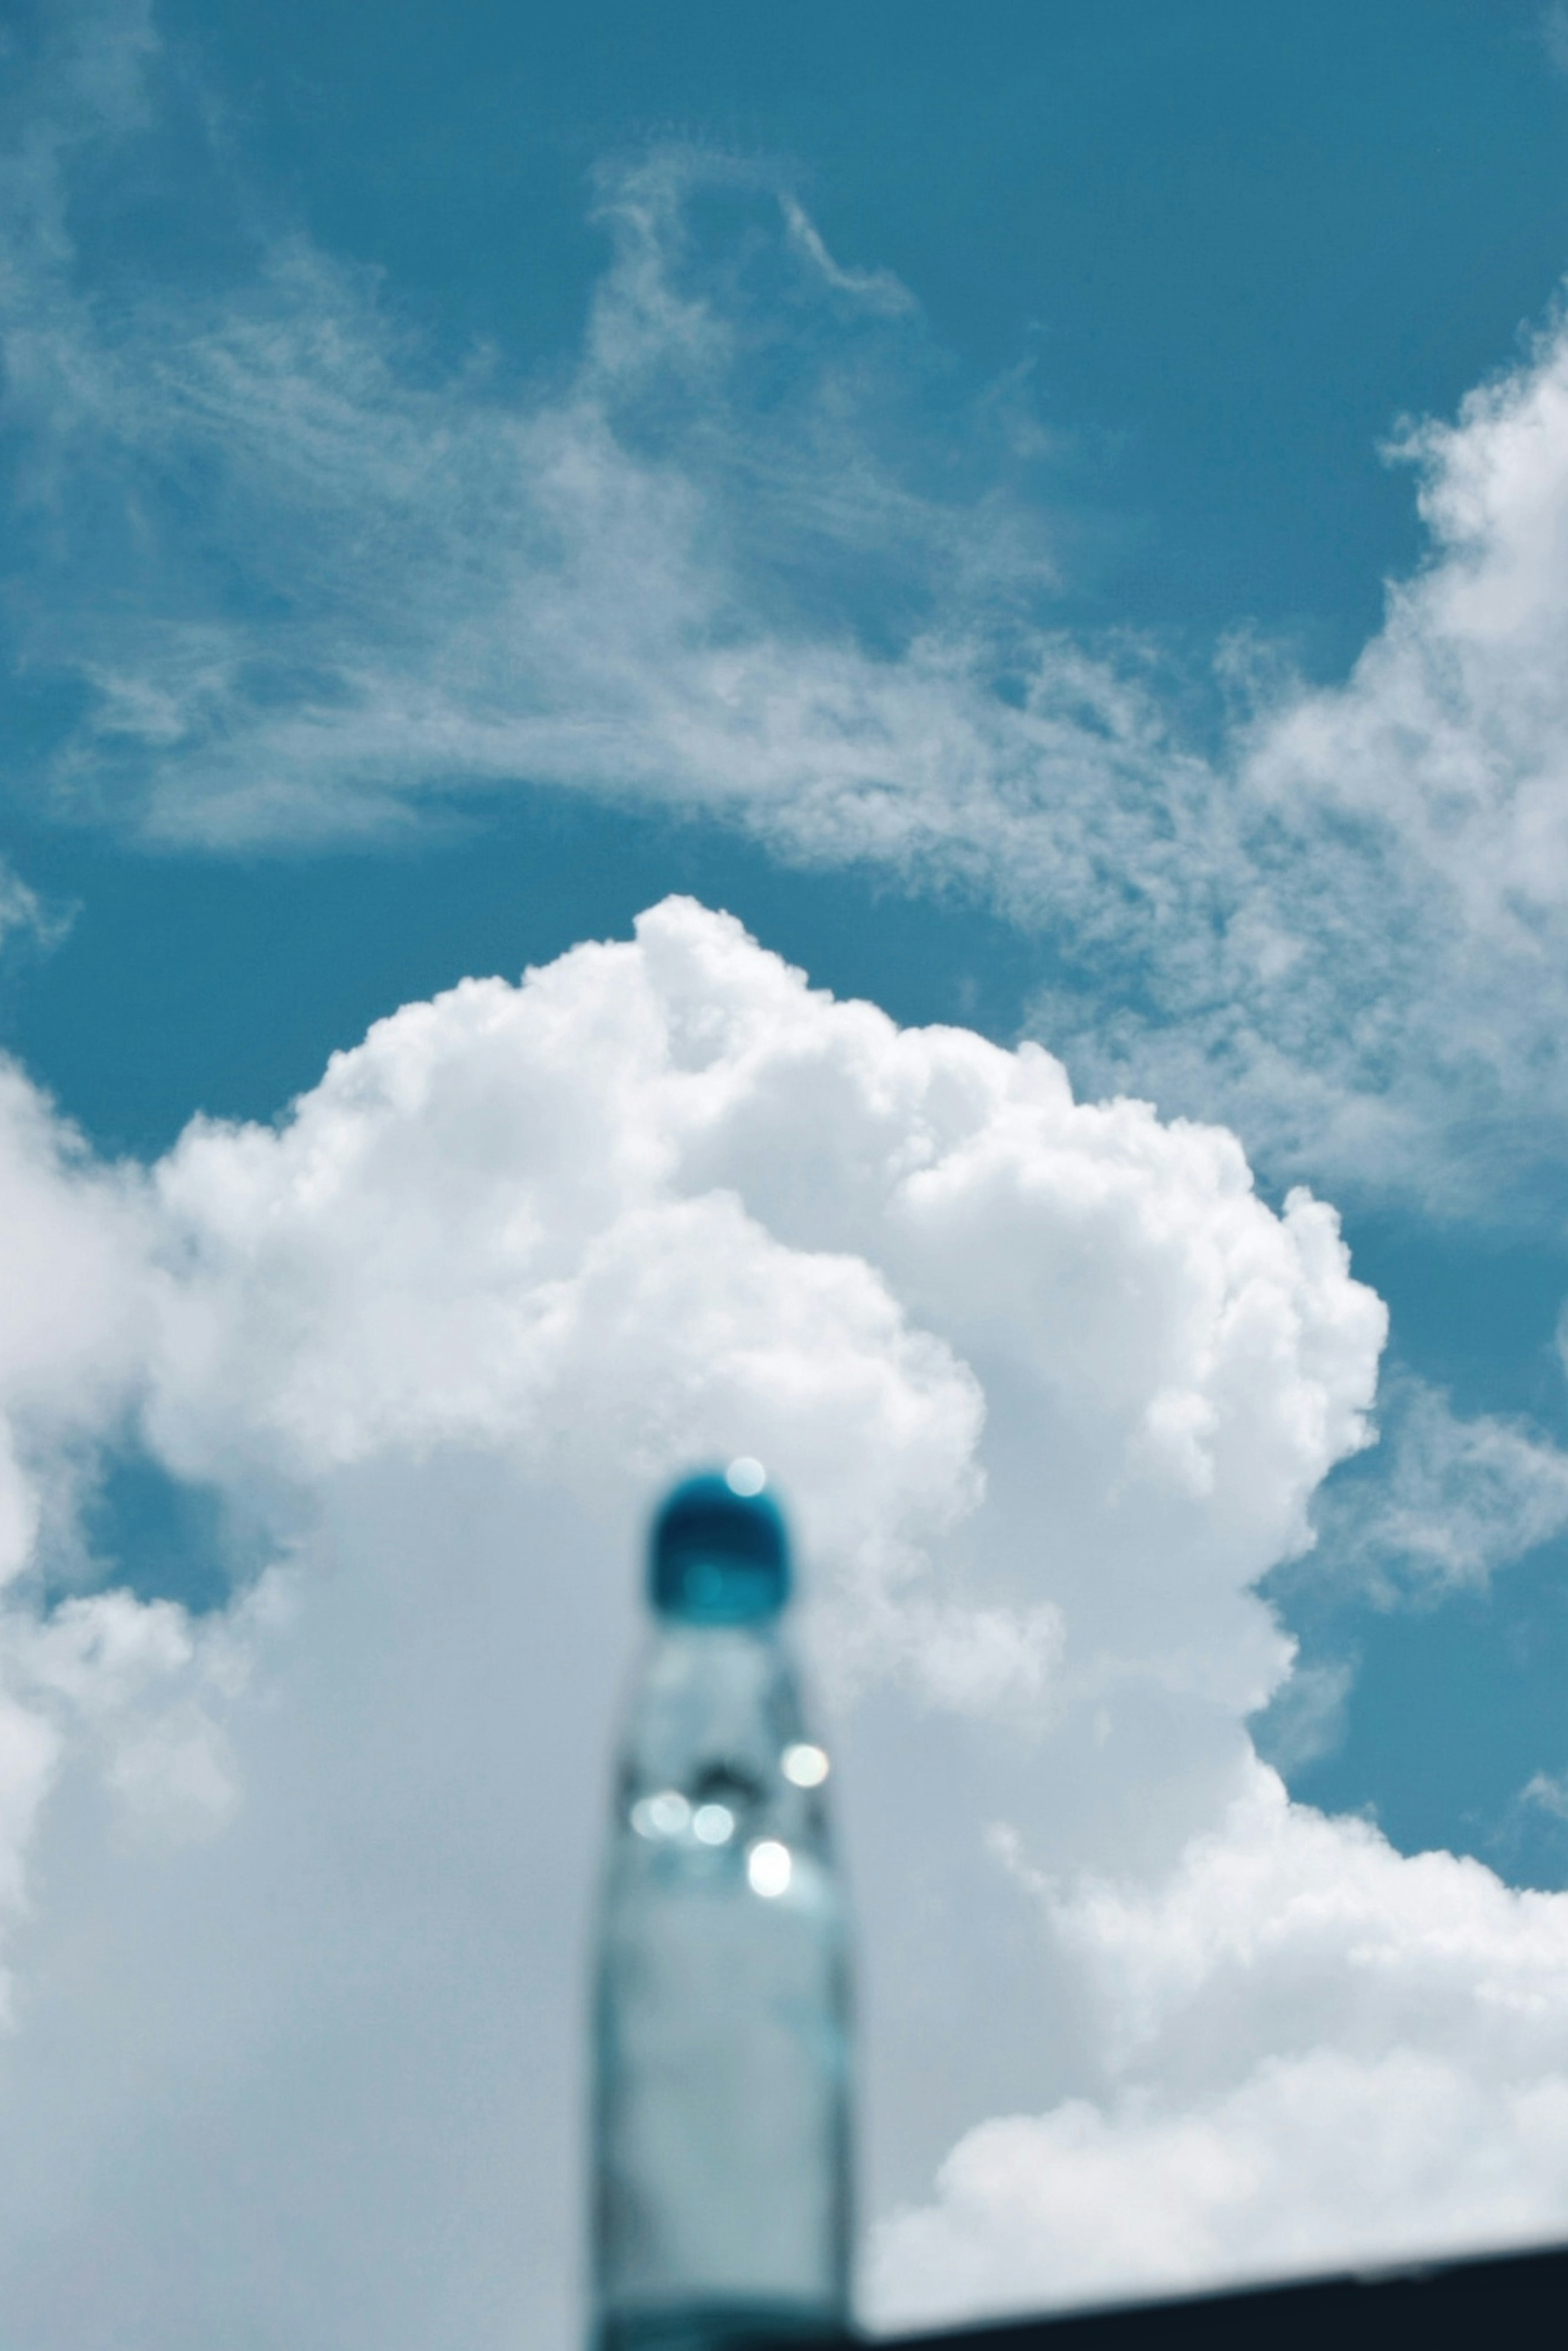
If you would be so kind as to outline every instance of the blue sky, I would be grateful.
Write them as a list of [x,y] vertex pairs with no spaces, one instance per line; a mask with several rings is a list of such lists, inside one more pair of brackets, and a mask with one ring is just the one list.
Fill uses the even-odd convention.
[[[774,28],[693,7],[680,30],[603,10],[550,26],[507,11],[395,11],[369,47],[351,11],[168,16],[163,125],[87,193],[85,233],[106,286],[243,268],[255,218],[381,273],[385,301],[438,369],[482,340],[523,376],[572,366],[606,251],[588,217],[604,162],[670,139],[740,152],[803,193],[832,250],[897,274],[920,308],[913,342],[929,380],[901,404],[913,469],[989,490],[963,416],[1002,383],[1041,434],[1033,482],[1006,486],[1046,531],[1062,512],[1072,553],[1050,607],[1068,626],[1148,628],[1202,672],[1218,637],[1245,624],[1287,639],[1312,675],[1335,678],[1377,623],[1384,578],[1422,557],[1409,478],[1379,455],[1402,416],[1448,413],[1550,309],[1568,239],[1568,90],[1535,11],[1443,6],[1271,25],[1237,7],[1131,8],[928,13],[829,12]],[[869,996],[909,1022],[961,1018],[1010,1040],[1054,952],[1049,925],[1001,924],[985,905],[867,874],[784,871],[713,825],[554,795],[521,774],[516,802],[411,841],[196,858],[58,820],[47,790],[12,788],[14,864],[71,923],[57,946],[19,949],[7,987],[11,1047],[96,1140],[144,1152],[166,1146],[193,1111],[267,1119],[379,1014],[476,971],[513,973],[585,937],[609,935],[671,887],[722,904],[835,992]],[[1394,1304],[1398,1353],[1474,1409],[1521,1413],[1562,1433],[1554,1331],[1568,1261],[1554,1219],[1519,1239],[1504,1197],[1463,1238],[1371,1199],[1349,1225],[1358,1267]],[[1469,1843],[1499,1827],[1496,1750],[1536,1703],[1504,1664],[1520,1642],[1511,1585],[1456,1637],[1459,1665],[1497,1644],[1491,1739],[1467,1730],[1432,1810],[1432,1716],[1454,1704],[1442,1627],[1422,1626],[1431,1687],[1352,1612],[1318,1637],[1376,1652],[1359,1677],[1349,1746],[1314,1765],[1307,1787],[1325,1801],[1395,1807],[1419,1836]],[[192,149],[196,79],[223,119],[223,225],[191,198],[219,165]]]
[[[1219,1263],[1233,1178],[1206,1159],[1191,1204],[1188,1119],[1227,1130],[1247,1155],[1272,1236],[1293,1186],[1334,1204],[1358,1281],[1388,1312],[1374,1447],[1357,1418],[1375,1346],[1343,1270],[1293,1242],[1303,1298],[1281,1308],[1260,1384],[1293,1417],[1295,1452],[1231,1494],[1233,1318],[1147,1258],[1105,1274],[1029,1420],[1006,1369],[1038,1343],[1031,1308],[971,1322],[857,1202],[859,1165],[732,1182],[778,1247],[857,1254],[980,1383],[992,1524],[959,1470],[898,1538],[939,1590],[1005,1568],[1012,1659],[995,1687],[911,1603],[855,1636],[920,1704],[1002,1720],[1022,1688],[1078,1690],[1075,1660],[1213,1657],[1231,1752],[1276,1763],[1303,1821],[1474,1860],[1509,1888],[1568,1889],[1568,1395],[1558,1324],[1568,1297],[1568,15],[1511,0],[1325,6],[1289,18],[1236,2],[651,13],[593,4],[561,20],[512,6],[17,6],[5,16],[0,255],[5,466],[0,702],[6,746],[0,1036],[25,1079],[16,1164],[49,1234],[95,1202],[92,1243],[165,1302],[194,1267],[249,1301],[202,1304],[213,1363],[283,1364],[289,1269],[269,1270],[258,1170],[363,1086],[405,1105],[414,1080],[344,1075],[322,1087],[373,1023],[441,998],[338,1071],[388,1068],[428,1034],[480,1053],[458,983],[539,968],[590,1040],[585,942],[626,939],[672,893],[736,917],[834,998],[1063,1061],[1080,1098],[1153,1105],[1158,1146],[1116,1129],[1145,1176],[1147,1232],[1189,1230],[1192,1265]],[[12,1390],[19,1674],[53,1692],[36,1719],[113,1790],[137,1771],[47,1710],[67,1705],[50,1632],[65,1593],[134,1599],[173,1674],[241,1649],[288,1704],[362,1711],[369,1747],[391,1720],[348,1631],[314,1646],[306,1562],[436,1460],[408,1523],[438,1524],[454,1445],[478,1483],[452,1511],[528,1515],[581,1507],[527,1447],[524,1406],[429,1302],[381,1331],[368,1290],[365,1358],[416,1370],[469,1400],[445,1418],[376,1418],[359,1371],[191,1372],[198,1344],[83,1338],[72,1377],[97,1404],[58,1405],[55,1359],[18,1353]],[[990,2213],[975,2134],[1026,2113],[1037,2136],[1007,2158],[1059,2188],[1077,2098],[1100,2098],[1073,2163],[1184,2158],[1184,2129],[1241,2134],[1258,2178],[1304,2180],[1315,2158],[1258,2148],[1255,2084],[1181,2088],[1178,2059],[1148,2057],[1164,2157],[1071,2040],[1026,2056],[1023,1979],[912,2130],[924,2167],[873,2156],[876,2310],[895,2318],[1329,2257],[1351,2241],[1337,2211],[1293,2240],[1238,2208],[1197,2217],[1146,2268],[1042,2272]],[[1099,1345],[1130,1297],[1148,1324],[1132,1355],[1188,1363],[1149,1402],[1143,1445],[1196,1447],[1188,1499],[1171,1505],[1171,1587],[1198,1592],[1189,1625],[1158,1589],[1158,1514],[1139,1551],[1120,1471],[1053,1513],[1016,1461],[1062,1464],[1075,1384],[1104,1406]],[[1127,1827],[1069,1834],[1043,1798],[1017,1885],[1140,1888],[1124,1896],[1156,1940],[1234,1792],[1176,1806],[1168,1853]],[[39,1765],[16,1865],[42,1924],[16,1931],[25,2012],[123,1861],[95,1858],[66,1763]],[[1087,1893],[1054,1893],[1038,2002],[1108,2000],[1117,1960]],[[710,941],[646,950],[652,988],[760,1003],[790,1036],[817,1020]],[[30,2225],[0,2259],[37,2313],[108,2202]],[[404,1138],[431,1198],[397,1209],[422,1235],[491,1146]],[[865,1779],[895,1824],[907,1727],[843,1694],[870,1725]],[[619,1540],[667,1459],[609,1421]],[[187,2302],[145,2288],[147,2341],[222,2317],[223,2268]],[[1431,2192],[1445,2241],[1508,2233],[1514,2209]],[[826,1558],[860,1525],[823,1468],[802,1495]],[[972,1818],[954,1800],[956,1887],[1003,1800],[973,1764]],[[296,1576],[291,1666],[264,1640],[256,1595]],[[845,1134],[898,1093],[864,1040]],[[596,1149],[657,1158],[634,1086]],[[1231,1560],[1236,1614],[1218,1611],[1183,1510]],[[1369,2053],[1348,2026],[1313,2062],[1405,2063],[1401,2031]],[[545,1587],[493,1603],[517,1636],[553,1623]],[[874,2077],[880,2116],[909,2060],[892,2029]],[[369,1649],[391,1635],[374,1580],[354,1586]],[[1287,2062],[1291,2028],[1258,2023],[1258,2082]],[[722,1438],[723,1416],[682,1422],[667,1464]],[[531,1211],[554,1249],[573,1230],[570,1192]],[[282,2008],[271,2027],[295,2056],[325,2027]],[[1385,2216],[1388,2250],[1420,2238],[1419,2200]],[[310,1279],[348,1282],[353,1220]],[[185,2078],[165,2050],[148,2078],[160,2113]],[[1551,2233],[1558,2207],[1519,2204],[1523,2233]],[[388,2248],[354,2237],[360,2266],[392,2278]],[[386,1912],[335,1928],[365,1954]]]

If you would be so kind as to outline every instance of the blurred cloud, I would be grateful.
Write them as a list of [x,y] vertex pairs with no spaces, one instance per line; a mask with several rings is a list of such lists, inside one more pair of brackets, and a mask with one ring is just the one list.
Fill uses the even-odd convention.
[[871,2262],[877,2308],[889,2323],[1193,2284],[1210,2277],[1289,2273],[1560,2235],[1568,2191],[1568,2002],[1563,1991],[1568,1907],[1561,1896],[1509,1890],[1479,1864],[1443,1854],[1400,1857],[1366,1824],[1292,1807],[1274,1775],[1259,1766],[1221,1826],[1195,1841],[1168,1877],[1150,1885],[1085,1882],[1053,1901],[1060,1930],[1093,1971],[1118,2080],[1103,2101],[1067,2100],[1044,2116],[992,2119],[964,2137],[942,2168],[934,2201],[884,2223]]
[[[0,1637],[12,1706],[4,1796],[16,2028],[1,2050],[0,2287],[10,2319],[38,2345],[207,2344],[245,2321],[264,2340],[296,2340],[307,2312],[346,2343],[556,2338],[571,2309],[578,1943],[591,1889],[613,1683],[633,1632],[631,1560],[649,1493],[690,1461],[757,1454],[789,1499],[811,1574],[807,1637],[842,1749],[850,1855],[867,1923],[871,2158],[878,2203],[919,2192],[950,2143],[1023,2085],[1044,2111],[1100,2084],[1110,2043],[1090,2016],[1096,1972],[987,1837],[1000,1818],[1054,1884],[1118,1859],[1140,1884],[1220,1817],[1251,1765],[1241,1721],[1289,1672],[1290,1648],[1251,1584],[1307,1536],[1310,1496],[1334,1460],[1362,1443],[1385,1317],[1349,1273],[1331,1211],[1300,1194],[1278,1215],[1258,1200],[1234,1139],[1127,1104],[1075,1104],[1058,1063],[957,1030],[901,1031],[877,1009],[818,994],[723,916],[673,900],[642,917],[635,942],[582,946],[519,987],[476,981],[382,1021],[272,1129],[197,1123],[151,1171],[94,1165],[15,1074],[3,1155],[18,1209],[0,1226],[46,1296],[73,1265],[80,1319],[13,1317],[2,1396],[16,1459],[13,1589]],[[104,1449],[130,1443],[273,1526],[272,1565],[204,1616],[115,1588],[51,1602],[48,1574]]]
[[1568,1785],[1562,1777],[1555,1777],[1544,1772],[1536,1772],[1520,1792],[1518,1801],[1524,1805],[1535,1807],[1560,1821],[1568,1821]]
[[[0,2046],[0,2288],[10,2320],[39,2346],[206,2346],[244,2322],[263,2342],[555,2341],[572,2318],[579,1980],[616,1678],[635,1631],[630,1567],[649,1493],[689,1462],[755,1454],[787,1495],[810,1572],[806,1635],[832,1722],[866,1938],[872,2314],[886,2323],[1554,2231],[1568,2196],[1568,1897],[1513,1892],[1477,1862],[1397,1855],[1371,1826],[1293,1807],[1244,1725],[1290,1682],[1292,1650],[1254,1585],[1310,1542],[1314,1492],[1366,1438],[1385,1314],[1350,1273],[1332,1212],[1303,1193],[1268,1208],[1232,1136],[1126,1102],[1079,1103],[1050,1056],[833,1001],[714,912],[669,900],[627,942],[582,946],[519,986],[476,980],[384,1019],[274,1127],[195,1123],[151,1171],[97,1165],[14,1071],[0,1143],[11,1294],[0,1394],[12,1464],[0,1809],[14,2027]],[[104,1451],[132,1445],[271,1529],[270,1566],[203,1616],[119,1588],[50,1598]],[[1456,1441],[1502,1493],[1432,1572],[1473,1578],[1527,1522],[1517,1431],[1449,1427],[1439,1398],[1416,1396],[1405,1512],[1422,1525]]]
[[1344,1739],[1349,1696],[1355,1679],[1358,1661],[1353,1656],[1307,1661],[1299,1660],[1267,1708],[1248,1726],[1255,1744],[1267,1761],[1286,1775],[1336,1750]]
[[1558,73],[1568,74],[1568,8],[1563,5],[1563,0],[1547,0],[1540,11],[1539,28],[1541,40],[1550,66]]
[[1443,1393],[1406,1373],[1386,1379],[1380,1415],[1385,1434],[1369,1476],[1338,1483],[1324,1495],[1317,1509],[1318,1552],[1302,1572],[1348,1582],[1381,1604],[1433,1599],[1458,1588],[1484,1588],[1495,1573],[1517,1562],[1568,1528],[1568,1453],[1525,1422],[1492,1415],[1459,1416]]

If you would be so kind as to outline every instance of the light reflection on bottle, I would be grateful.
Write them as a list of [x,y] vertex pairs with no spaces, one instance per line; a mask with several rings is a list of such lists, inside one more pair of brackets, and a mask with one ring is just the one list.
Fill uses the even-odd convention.
[[788,1890],[793,1874],[793,1860],[788,1847],[774,1839],[761,1840],[749,1849],[746,1858],[748,1881],[753,1892],[766,1899],[777,1899]]

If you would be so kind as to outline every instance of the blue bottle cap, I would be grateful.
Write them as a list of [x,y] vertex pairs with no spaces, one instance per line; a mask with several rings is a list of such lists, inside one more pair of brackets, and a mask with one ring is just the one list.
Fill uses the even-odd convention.
[[743,1489],[751,1484],[749,1464],[737,1464],[728,1476],[709,1473],[685,1481],[670,1494],[653,1522],[650,1548],[650,1599],[658,1614],[692,1625],[738,1625],[763,1621],[781,1612],[789,1595],[788,1540],[779,1510],[763,1491]]

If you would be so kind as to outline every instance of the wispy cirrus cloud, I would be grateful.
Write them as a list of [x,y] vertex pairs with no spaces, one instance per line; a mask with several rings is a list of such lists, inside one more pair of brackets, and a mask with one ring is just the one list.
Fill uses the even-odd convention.
[[[982,674],[981,639],[1051,577],[1044,537],[1025,514],[917,496],[873,456],[865,423],[912,351],[897,344],[915,306],[885,273],[841,268],[776,174],[722,156],[668,150],[603,175],[597,214],[613,246],[579,360],[564,381],[519,385],[483,354],[445,371],[399,329],[375,282],[294,234],[258,246],[248,277],[193,295],[165,286],[109,307],[87,293],[62,224],[69,142],[28,149],[33,217],[14,240],[6,337],[9,422],[17,440],[26,591],[12,606],[26,666],[75,675],[88,703],[38,778],[111,821],[212,843],[371,831],[459,792],[529,778],[729,810],[804,848],[910,859],[940,847],[994,872],[1011,768],[1077,744],[1092,705],[1112,761],[1153,720],[1127,685],[1064,647],[1060,706],[1009,716]],[[729,208],[729,243],[699,239],[690,202],[698,193]]]
[[[877,864],[917,885],[971,889],[1049,942],[1056,977],[1030,1017],[1088,1083],[1237,1123],[1273,1172],[1397,1190],[1463,1214],[1532,1213],[1552,1189],[1568,1084],[1568,846],[1561,827],[1568,605],[1568,335],[1555,323],[1449,423],[1404,432],[1432,550],[1345,681],[1315,686],[1241,632],[1198,677],[1147,640],[1064,625],[1065,536],[1049,475],[984,399],[957,415],[912,298],[885,273],[835,259],[784,177],[763,163],[668,148],[605,172],[596,214],[610,248],[577,354],[524,381],[493,353],[443,359],[401,320],[387,287],[294,231],[257,230],[228,150],[209,139],[207,168],[234,220],[225,267],[110,287],[71,225],[74,179],[159,139],[164,73],[144,15],[129,14],[100,63],[98,35],[54,55],[47,93],[11,132],[12,221],[4,262],[5,419],[16,462],[9,619],[20,691],[64,693],[69,706],[20,781],[79,817],[212,848],[373,836],[475,809],[521,780],[721,817],[795,859]],[[1230,716],[1194,723],[1219,682]]]
[[1492,1577],[1568,1529],[1568,1453],[1540,1428],[1506,1415],[1458,1415],[1441,1390],[1397,1370],[1385,1377],[1380,1403],[1381,1442],[1365,1477],[1329,1489],[1318,1506],[1318,1549],[1291,1572],[1344,1584],[1384,1605],[1436,1600],[1458,1589],[1483,1590]]
[[1548,0],[1541,9],[1538,26],[1540,38],[1548,61],[1554,71],[1568,76],[1568,10],[1560,0]]

